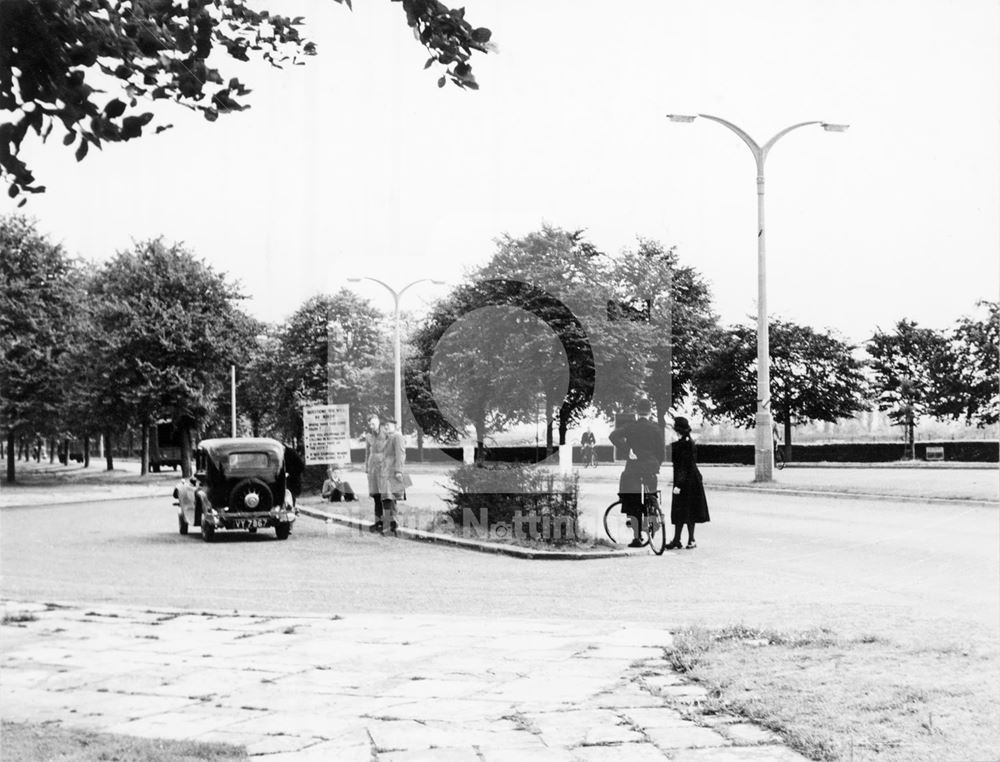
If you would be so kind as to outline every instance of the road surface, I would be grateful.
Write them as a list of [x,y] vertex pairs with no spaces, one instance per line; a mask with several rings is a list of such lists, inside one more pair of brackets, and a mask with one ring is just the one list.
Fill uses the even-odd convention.
[[230,534],[213,544],[204,544],[196,533],[182,538],[177,532],[175,511],[168,496],[6,509],[0,512],[2,595],[15,600],[101,602],[196,609],[300,613],[392,612],[504,617],[611,619],[662,626],[743,624],[796,629],[824,626],[845,634],[874,633],[903,642],[944,642],[957,638],[995,644],[1000,616],[1000,510],[992,506],[859,500],[709,491],[712,522],[698,527],[698,549],[621,559],[581,561],[530,561],[378,537],[300,517],[290,541],[276,542],[272,531]]

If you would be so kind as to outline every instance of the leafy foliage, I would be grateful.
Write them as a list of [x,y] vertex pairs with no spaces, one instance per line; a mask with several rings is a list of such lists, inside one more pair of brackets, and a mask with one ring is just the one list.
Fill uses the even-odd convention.
[[958,388],[954,383],[957,358],[947,336],[942,332],[928,328],[920,328],[915,321],[901,319],[891,333],[877,330],[866,346],[871,359],[870,366],[874,375],[873,386],[878,407],[887,412],[891,420],[907,427],[911,442],[913,430],[922,416],[941,417],[956,409]]
[[[613,274],[618,303],[630,308],[639,319],[630,321],[634,335],[624,346],[635,349],[623,361],[637,357],[646,364],[636,375],[641,385],[635,394],[646,393],[655,404],[659,424],[663,427],[670,409],[694,393],[693,378],[706,361],[719,323],[712,307],[710,290],[706,281],[693,267],[682,265],[674,247],[667,249],[657,241],[640,239],[638,249],[625,251],[614,260]],[[609,406],[608,413],[618,412],[629,400],[620,398]]]
[[230,364],[243,361],[254,324],[236,307],[241,296],[234,285],[181,246],[158,239],[137,243],[131,251],[122,251],[96,272],[89,285],[94,306],[94,335],[86,350],[97,369],[94,404],[102,415],[140,425],[164,417],[188,427],[206,425],[217,411],[217,400],[227,387]]
[[579,473],[569,476],[516,464],[478,464],[461,466],[449,473],[449,483],[444,486],[449,495],[444,499],[451,507],[444,515],[466,534],[480,535],[479,539],[494,539],[524,543],[539,541],[556,546],[576,543],[582,539],[578,515]]
[[[864,409],[865,385],[861,363],[851,354],[855,348],[828,332],[822,332],[786,321],[771,321],[769,332],[771,362],[772,412],[776,422],[785,426],[785,442],[790,444],[791,425],[817,420],[833,422],[851,416]],[[754,426],[757,406],[757,344],[756,327],[744,325],[717,332],[712,340],[714,346],[705,365],[695,373],[695,383],[707,399],[708,412],[713,416],[724,416],[743,426]]]
[[[382,314],[367,301],[344,288],[333,295],[314,296],[298,309],[276,332],[277,346],[270,355],[276,364],[260,371],[271,390],[270,404],[278,434],[286,438],[301,437],[303,404],[325,404],[329,392],[334,403],[351,405],[352,431],[360,431],[367,411],[361,406],[361,389],[366,387],[366,373],[373,363],[380,344]],[[340,327],[341,335],[339,340],[331,334],[331,325]]]
[[[11,443],[15,432],[27,430],[40,433],[55,433],[59,426],[59,413],[64,391],[64,369],[72,344],[72,333],[66,329],[72,325],[81,297],[79,270],[60,248],[37,231],[35,223],[23,217],[0,217],[0,422]],[[13,452],[8,454],[8,481],[15,480]]]
[[953,333],[953,348],[958,359],[949,383],[958,387],[945,397],[956,402],[944,413],[953,418],[964,417],[967,423],[974,423],[980,427],[995,426],[1000,420],[1000,302],[981,301],[978,306],[987,314],[978,318],[966,316],[960,319]]
[[[77,160],[85,158],[90,148],[141,137],[154,119],[149,102],[162,100],[202,113],[208,121],[248,107],[244,99],[251,91],[235,77],[228,78],[212,65],[221,54],[239,62],[259,58],[275,66],[303,64],[302,57],[316,54],[316,45],[301,36],[302,19],[250,8],[244,0],[5,0],[0,3],[0,108],[13,116],[0,124],[0,169],[9,183],[9,196],[45,191],[18,154],[29,130],[46,140],[58,122],[64,129],[63,145],[74,146]],[[487,52],[491,30],[473,27],[464,19],[464,9],[451,9],[436,0],[401,0],[409,27],[431,54],[426,65],[440,64],[446,70],[437,83],[442,87],[449,79],[460,88],[478,88],[469,62],[474,51]],[[172,126],[168,124],[155,127],[157,133]],[[352,0],[335,0],[350,7]]]

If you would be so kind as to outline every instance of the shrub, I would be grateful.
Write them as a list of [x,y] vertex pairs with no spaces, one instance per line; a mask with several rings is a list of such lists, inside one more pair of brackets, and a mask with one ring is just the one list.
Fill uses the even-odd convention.
[[508,463],[485,463],[461,466],[449,473],[450,484],[445,486],[449,496],[444,499],[453,507],[444,514],[464,535],[484,539],[538,542],[555,545],[574,543],[580,539],[577,504],[578,494],[578,475],[564,476],[542,469]]

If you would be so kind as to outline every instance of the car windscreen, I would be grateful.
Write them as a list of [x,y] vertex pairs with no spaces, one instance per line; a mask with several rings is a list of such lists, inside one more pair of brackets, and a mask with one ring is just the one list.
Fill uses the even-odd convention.
[[227,460],[227,472],[260,469],[266,469],[270,466],[268,453],[259,452],[242,452],[240,453],[229,453]]

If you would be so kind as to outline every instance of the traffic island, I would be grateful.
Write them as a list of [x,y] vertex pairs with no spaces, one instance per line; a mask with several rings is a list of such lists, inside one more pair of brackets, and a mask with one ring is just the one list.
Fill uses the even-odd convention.
[[[447,532],[434,532],[401,525],[397,528],[395,536],[404,539],[433,543],[486,553],[490,553],[531,560],[593,560],[648,555],[650,551],[644,548],[640,549],[616,548],[594,542],[563,549],[554,550],[538,547],[525,547],[508,542],[506,537],[497,537],[492,541],[461,536]],[[348,527],[364,533],[370,533],[375,522],[325,510],[323,505],[299,504],[299,514],[332,524]]]

